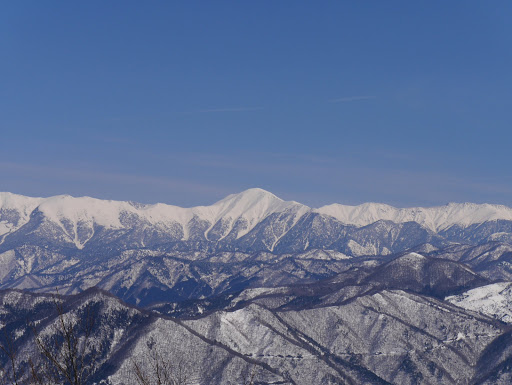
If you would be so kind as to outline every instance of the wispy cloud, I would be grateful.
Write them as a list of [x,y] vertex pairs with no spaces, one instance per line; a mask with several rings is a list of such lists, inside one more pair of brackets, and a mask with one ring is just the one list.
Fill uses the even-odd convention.
[[352,96],[348,97],[345,97],[333,99],[330,100],[330,102],[335,103],[352,102],[357,101],[361,101],[374,99],[377,97],[373,96]]
[[262,110],[262,108],[260,107],[236,107],[234,108],[216,108],[199,110],[198,112],[203,113],[228,112],[240,112],[253,111]]

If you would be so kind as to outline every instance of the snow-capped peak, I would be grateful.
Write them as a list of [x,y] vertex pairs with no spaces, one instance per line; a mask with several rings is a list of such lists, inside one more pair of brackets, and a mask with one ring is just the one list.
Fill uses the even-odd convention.
[[268,191],[258,188],[252,188],[237,194],[232,194],[210,206],[202,206],[191,208],[199,217],[208,221],[213,225],[222,219],[233,226],[238,219],[244,219],[246,225],[245,229],[238,232],[237,237],[238,238],[246,234],[265,218],[274,213],[288,212],[292,211],[296,214],[302,214],[310,210],[310,208],[294,201],[284,201]]
[[214,204],[211,209],[218,210],[217,219],[224,217],[238,218],[243,217],[253,220],[257,220],[262,219],[275,212],[283,211],[292,206],[304,206],[295,202],[288,202],[281,199],[269,192],[258,188],[252,188],[237,194],[230,195]]
[[0,209],[17,210],[21,210],[25,211],[27,210],[31,211],[41,203],[45,198],[39,198],[29,197],[8,192],[0,192]]
[[234,201],[232,200],[241,201],[239,200],[258,201],[264,199],[270,199],[280,201],[284,201],[272,193],[266,190],[259,188],[251,188],[246,190],[239,193],[231,194],[222,199],[215,204],[219,204],[226,201]]
[[427,260],[427,258],[426,257],[418,253],[414,252],[411,252],[406,254],[401,257],[402,259],[413,260],[422,260],[420,261]]

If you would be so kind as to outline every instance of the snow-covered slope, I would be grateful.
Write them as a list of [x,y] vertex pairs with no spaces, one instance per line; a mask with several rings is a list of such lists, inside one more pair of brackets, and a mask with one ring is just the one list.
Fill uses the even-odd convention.
[[352,206],[337,204],[328,205],[314,210],[316,212],[333,217],[345,224],[352,224],[358,226],[365,226],[373,223],[379,220],[388,220],[396,223],[415,222],[433,231],[437,232],[455,225],[466,227],[473,224],[496,220],[512,220],[512,208],[501,205],[462,203],[451,203],[444,206],[440,206],[427,208],[422,207],[404,208],[396,208],[385,204],[373,203],[366,203],[358,206]]
[[446,300],[462,308],[478,312],[498,319],[508,323],[512,322],[512,282],[501,282],[476,288],[459,295],[446,297]]
[[[302,306],[284,311],[250,301],[228,310],[220,309],[196,317],[170,318],[129,306],[97,288],[74,296],[54,297],[10,290],[0,292],[0,323],[7,338],[11,337],[16,350],[16,370],[23,374],[30,364],[38,370],[43,370],[38,363],[46,362],[35,347],[31,325],[35,324],[46,353],[57,355],[62,332],[59,313],[55,311],[55,303],[61,303],[62,315],[73,328],[73,335],[87,342],[79,355],[87,369],[83,378],[85,383],[134,384],[138,383],[134,368],[148,380],[144,383],[159,383],[157,376],[172,380],[165,383],[224,385],[231,384],[329,385],[336,384],[386,385],[393,384],[464,384],[487,383],[495,385],[510,384],[509,375],[498,373],[508,344],[495,341],[508,341],[509,328],[494,321],[434,299],[399,290],[378,290],[358,295],[350,301],[332,301],[326,306],[317,306],[313,303],[301,302]],[[5,354],[0,354],[0,369],[4,383],[10,383],[11,362]],[[275,292],[274,299],[289,301],[289,294]],[[311,296],[318,297],[318,291],[312,288]]]
[[0,192],[0,241],[2,236],[10,232],[14,231],[29,220],[30,215],[36,207],[44,201],[44,198],[32,198],[6,192]]
[[192,208],[193,212],[199,217],[207,221],[213,225],[221,220],[227,221],[230,225],[230,231],[237,220],[243,220],[246,225],[242,230],[238,231],[237,238],[246,234],[265,218],[274,213],[292,213],[300,216],[309,211],[308,207],[296,202],[290,201],[291,202],[284,201],[273,194],[262,189],[257,188],[253,188],[238,194],[233,194],[210,206],[203,206]]

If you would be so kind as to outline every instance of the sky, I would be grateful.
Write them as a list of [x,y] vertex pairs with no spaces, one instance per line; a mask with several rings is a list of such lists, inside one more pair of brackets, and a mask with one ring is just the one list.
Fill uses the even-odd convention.
[[450,202],[498,203],[512,206],[511,142],[512,88],[512,1],[320,1],[95,1],[79,2],[19,0],[0,4],[0,190],[33,196],[65,194],[150,203],[161,202],[183,206],[210,204],[229,194],[260,186],[286,200],[294,200],[315,207],[330,203],[359,204],[367,201],[388,203],[400,207],[441,205]]

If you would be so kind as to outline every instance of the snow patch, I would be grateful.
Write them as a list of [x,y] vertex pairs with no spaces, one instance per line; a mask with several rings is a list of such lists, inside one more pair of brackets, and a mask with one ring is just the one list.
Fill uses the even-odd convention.
[[512,282],[502,282],[488,285],[469,290],[459,295],[446,297],[445,300],[465,309],[475,311],[498,319],[504,322],[512,323]]

